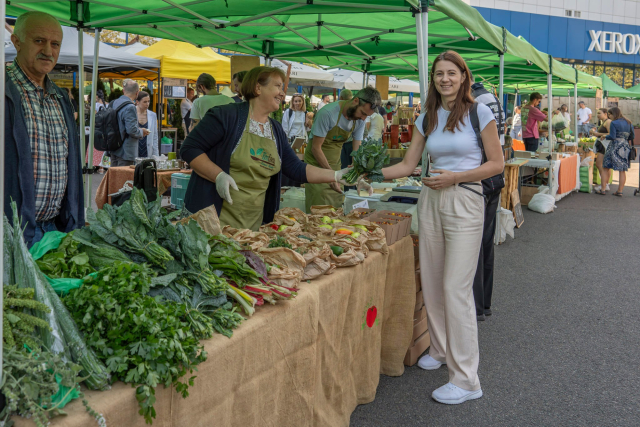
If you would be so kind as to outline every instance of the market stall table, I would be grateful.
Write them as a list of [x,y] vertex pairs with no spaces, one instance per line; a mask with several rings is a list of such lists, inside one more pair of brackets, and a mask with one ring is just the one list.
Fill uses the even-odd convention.
[[[135,169],[126,166],[124,167],[110,167],[104,175],[96,192],[95,201],[98,209],[101,209],[105,203],[111,203],[111,199],[108,195],[116,193],[122,188],[126,181],[133,181]],[[171,175],[174,173],[183,173],[190,174],[192,170],[174,170],[166,171],[158,170],[158,190],[161,195],[171,187]]]
[[[199,366],[194,385],[189,388],[189,398],[183,399],[173,390],[158,386],[156,390],[156,417],[153,426],[252,426],[256,425],[291,426],[347,426],[355,406],[374,401],[380,374],[398,376],[404,373],[403,359],[412,339],[415,298],[415,277],[412,238],[408,236],[389,247],[389,255],[372,252],[362,265],[337,269],[334,273],[309,283],[303,282],[297,298],[289,301],[278,301],[278,305],[260,307],[254,316],[242,324],[230,339],[218,334],[203,343],[209,359]],[[134,387],[117,382],[109,392],[84,391],[90,406],[105,417],[107,425],[134,427],[145,425],[143,417],[139,415]],[[80,400],[75,400],[64,408],[68,415],[54,418],[50,426],[81,427],[95,425],[96,421],[86,412]],[[14,416],[18,427],[33,425],[32,421]]]
[[538,168],[551,168],[553,172],[553,188],[551,193],[555,198],[557,202],[574,191],[578,191],[580,187],[579,168],[580,158],[577,154],[572,156],[564,157],[560,160],[531,159],[525,167]]

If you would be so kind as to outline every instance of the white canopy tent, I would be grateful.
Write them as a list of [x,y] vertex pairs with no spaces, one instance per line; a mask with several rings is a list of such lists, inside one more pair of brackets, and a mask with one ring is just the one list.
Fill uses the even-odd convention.
[[[339,82],[343,84],[341,88],[352,90],[359,90],[363,88],[363,73],[361,72],[339,69],[329,71],[334,75],[334,82],[338,83]],[[389,92],[397,92],[420,93],[420,88],[419,83],[408,79],[398,79],[394,77],[389,77]],[[370,75],[368,78],[368,85],[374,87],[376,83],[376,76]],[[367,85],[366,80],[364,85]]]
[[[291,62],[291,70],[289,87],[298,85],[307,86],[328,86],[334,81],[334,75],[327,71],[300,63],[295,62]],[[286,73],[288,68],[288,64],[277,59],[272,59],[271,66],[281,69]],[[261,65],[264,65],[265,61],[264,58],[260,58]]]
[[[139,56],[113,47],[105,43],[100,42],[99,51],[99,71],[107,70],[121,70],[144,69],[148,70],[159,69],[160,65],[160,60]],[[77,69],[79,60],[78,33],[75,28],[67,27],[63,27],[63,40],[56,69]],[[94,51],[95,39],[86,33],[83,33],[83,50],[85,62],[85,70],[91,70],[94,59]],[[17,52],[14,46],[11,44],[6,47],[5,56],[5,61],[10,62],[14,60]]]
[[117,48],[118,52],[122,52],[134,55],[150,46],[143,44],[139,42],[137,42],[130,45],[124,46]]

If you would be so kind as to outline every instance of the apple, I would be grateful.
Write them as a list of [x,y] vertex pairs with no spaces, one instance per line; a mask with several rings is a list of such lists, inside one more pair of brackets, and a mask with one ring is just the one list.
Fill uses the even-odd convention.
[[332,223],[332,219],[330,217],[326,216],[325,216],[322,218],[322,222],[326,224],[330,224]]
[[354,232],[351,236],[354,238],[358,238],[360,235],[360,233],[356,232]]
[[342,223],[343,221],[339,219],[333,219],[332,222],[334,224],[338,223]]
[[318,226],[321,228],[325,228],[330,230],[333,228],[329,225],[325,224]]
[[288,228],[289,226],[283,224],[283,225],[280,226],[277,231],[279,232],[284,230]]

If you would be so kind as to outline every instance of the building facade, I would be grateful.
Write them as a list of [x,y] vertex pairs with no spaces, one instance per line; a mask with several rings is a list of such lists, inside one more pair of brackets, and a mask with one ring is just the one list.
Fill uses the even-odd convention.
[[522,36],[540,51],[551,54],[554,58],[574,66],[582,71],[598,76],[604,73],[620,86],[628,88],[640,82],[640,0],[531,0],[533,4],[515,0],[470,0],[470,4],[476,8],[488,22],[505,28],[516,36]]
[[[464,0],[477,9],[487,21],[497,26],[503,27],[516,36],[521,36],[540,51],[550,54],[559,61],[572,65],[582,71],[598,76],[604,73],[617,84],[627,89],[640,83],[640,0],[528,0]],[[634,123],[640,122],[640,113],[638,109],[638,101],[622,101],[620,106]],[[596,105],[592,100],[584,99],[589,104]]]

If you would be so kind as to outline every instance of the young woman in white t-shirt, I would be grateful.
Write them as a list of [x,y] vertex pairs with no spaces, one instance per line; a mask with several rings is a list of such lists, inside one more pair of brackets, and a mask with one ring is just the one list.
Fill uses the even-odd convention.
[[[482,164],[482,154],[469,117],[469,112],[474,103],[470,90],[470,71],[460,54],[448,50],[437,57],[432,66],[425,112],[416,121],[410,148],[401,163],[382,170],[386,179],[405,177],[412,173],[420,160],[425,149],[431,159],[431,170],[428,177],[423,178],[424,185],[418,201],[420,260],[422,288],[427,310],[431,340],[430,352],[417,362],[422,369],[435,370],[443,364],[448,364],[449,382],[433,392],[432,397],[440,403],[455,404],[482,397],[482,392],[477,373],[479,358],[476,312],[472,288],[482,238],[485,202],[480,181],[500,173],[504,166],[497,126],[492,111],[486,106],[478,103],[477,110],[482,140],[487,160]],[[425,113],[428,120],[427,132],[422,132]]]

